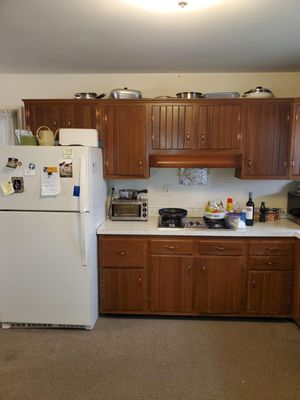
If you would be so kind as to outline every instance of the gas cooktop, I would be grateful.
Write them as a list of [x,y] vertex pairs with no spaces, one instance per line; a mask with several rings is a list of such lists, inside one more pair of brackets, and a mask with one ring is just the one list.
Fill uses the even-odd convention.
[[167,217],[159,217],[158,228],[182,228],[205,229],[235,229],[224,219],[210,219],[203,217],[195,217],[173,218],[165,218]]

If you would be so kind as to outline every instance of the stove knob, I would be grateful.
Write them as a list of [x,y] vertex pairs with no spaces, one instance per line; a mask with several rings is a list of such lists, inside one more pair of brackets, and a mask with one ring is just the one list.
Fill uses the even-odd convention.
[[198,226],[201,225],[200,221],[196,221],[196,225]]
[[189,225],[192,226],[193,226],[193,221],[189,221]]

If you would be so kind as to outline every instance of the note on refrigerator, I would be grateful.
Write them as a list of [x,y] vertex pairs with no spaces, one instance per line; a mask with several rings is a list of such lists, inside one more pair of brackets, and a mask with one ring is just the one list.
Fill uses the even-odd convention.
[[44,167],[42,172],[41,175],[41,196],[55,196],[59,194],[60,192],[60,179],[58,169],[57,167]]

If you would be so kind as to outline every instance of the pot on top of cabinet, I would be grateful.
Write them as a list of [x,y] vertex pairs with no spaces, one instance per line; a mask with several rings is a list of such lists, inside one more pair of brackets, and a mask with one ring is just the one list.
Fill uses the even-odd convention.
[[270,89],[264,88],[262,86],[258,86],[254,89],[250,89],[250,90],[245,92],[243,96],[243,97],[252,98],[269,98],[274,96]]

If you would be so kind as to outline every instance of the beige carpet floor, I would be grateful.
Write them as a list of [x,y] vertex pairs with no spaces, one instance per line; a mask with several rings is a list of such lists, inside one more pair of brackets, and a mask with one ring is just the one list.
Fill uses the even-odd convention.
[[0,400],[8,400],[168,400],[300,400],[300,330],[291,322],[234,320],[141,318],[105,317],[99,319],[93,331],[21,329],[0,330]]

